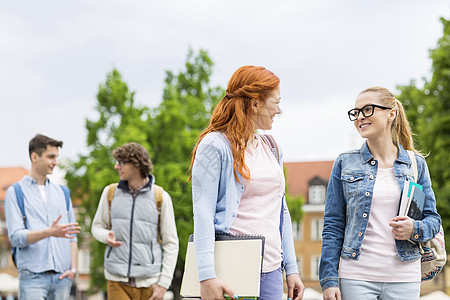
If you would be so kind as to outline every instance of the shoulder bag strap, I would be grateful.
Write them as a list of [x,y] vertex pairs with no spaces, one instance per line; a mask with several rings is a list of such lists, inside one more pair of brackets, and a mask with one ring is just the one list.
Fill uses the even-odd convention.
[[70,205],[70,191],[67,186],[61,185],[60,186],[63,191],[65,196],[66,206],[67,214],[69,213]]
[[158,238],[158,243],[161,243],[162,239],[161,238],[161,231],[160,227],[161,221],[161,210],[163,199],[163,188],[155,184],[153,184],[153,185],[155,189],[155,200],[158,213],[158,235],[157,240]]
[[409,150],[407,150],[409,156],[412,163],[413,174],[415,182],[417,183],[418,179],[418,175],[417,162],[415,157],[415,153],[413,151]]
[[279,150],[277,145],[274,139],[271,135],[267,134],[262,134],[264,135],[261,135],[266,143],[270,146],[273,154],[276,160],[280,163]]
[[24,226],[25,229],[26,227],[26,218],[24,206],[24,195],[21,187],[19,183],[17,182],[13,184],[13,185],[16,196],[16,198],[20,211],[22,215]]
[[110,184],[107,192],[107,196],[109,211],[109,219],[110,229],[111,227],[111,209],[112,201],[114,197],[115,191],[118,185],[118,183],[114,183]]

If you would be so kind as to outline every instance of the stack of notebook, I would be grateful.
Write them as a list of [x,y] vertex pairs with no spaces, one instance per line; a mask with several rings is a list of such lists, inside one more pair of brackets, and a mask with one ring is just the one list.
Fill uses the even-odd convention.
[[[262,260],[264,248],[264,237],[260,236],[245,236],[217,235],[215,243],[215,269],[217,277],[224,281],[235,293],[241,299],[258,299],[259,295],[260,280],[260,276],[262,268]],[[181,297],[200,298],[200,287],[196,262],[193,235],[191,235],[188,244],[185,265],[185,269],[181,289]]]

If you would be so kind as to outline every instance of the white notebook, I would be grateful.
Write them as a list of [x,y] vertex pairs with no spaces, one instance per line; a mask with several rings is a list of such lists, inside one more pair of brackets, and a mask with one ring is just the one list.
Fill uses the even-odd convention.
[[[241,236],[217,235],[215,243],[215,267],[216,275],[226,283],[236,294],[239,298],[256,299],[259,297],[260,279],[264,246],[264,237],[260,236]],[[185,268],[180,293],[182,297],[200,298],[200,290],[193,238],[192,234],[188,244],[185,264]]]

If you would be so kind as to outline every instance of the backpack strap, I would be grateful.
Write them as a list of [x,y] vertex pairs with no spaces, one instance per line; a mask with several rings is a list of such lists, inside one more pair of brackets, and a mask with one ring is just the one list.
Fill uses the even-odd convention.
[[415,157],[415,153],[413,151],[409,150],[407,150],[409,156],[412,163],[412,167],[413,171],[414,180],[417,184],[418,178],[418,173],[417,162]]
[[[21,212],[24,226],[24,228],[28,228],[26,226],[26,217],[24,209],[24,195],[21,187],[19,183],[17,182],[13,184],[13,185],[16,196],[16,200],[18,204],[20,212]],[[12,260],[15,266],[17,267],[17,261],[16,257],[17,253],[17,247],[11,247],[11,254]]]
[[13,184],[13,185],[16,196],[16,200],[18,204],[20,211],[22,215],[24,226],[25,229],[26,227],[26,217],[24,207],[24,195],[21,187],[19,183],[17,182]]
[[277,144],[272,136],[273,135],[266,134],[262,134],[264,135],[261,135],[266,143],[270,146],[273,154],[276,160],[277,160],[279,164],[280,162],[279,150]]
[[70,191],[67,186],[61,185],[60,186],[64,193],[65,197],[66,204],[66,208],[67,212],[69,212],[70,206]]
[[161,221],[161,210],[163,199],[163,189],[162,187],[155,184],[153,184],[153,185],[155,189],[155,200],[158,213],[158,243],[161,243],[162,239],[161,238],[161,231],[160,227]]
[[111,228],[111,209],[112,201],[114,197],[115,191],[118,185],[118,183],[113,183],[109,185],[107,193],[107,197],[109,210],[109,218],[110,230]]

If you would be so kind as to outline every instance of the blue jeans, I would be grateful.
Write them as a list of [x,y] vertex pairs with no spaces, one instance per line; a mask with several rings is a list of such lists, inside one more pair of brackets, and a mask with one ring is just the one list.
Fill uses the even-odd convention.
[[271,272],[265,273],[261,273],[260,286],[260,295],[259,300],[281,300],[283,295],[283,274],[281,267],[276,270]]
[[420,282],[374,282],[358,280],[346,279],[339,278],[339,283],[342,300],[351,300],[355,299],[366,300],[419,300],[420,296]]
[[69,299],[70,291],[72,284],[72,280],[66,277],[61,280],[58,277],[62,275],[61,273],[35,273],[25,270],[21,270],[19,273],[19,300],[67,300]]

